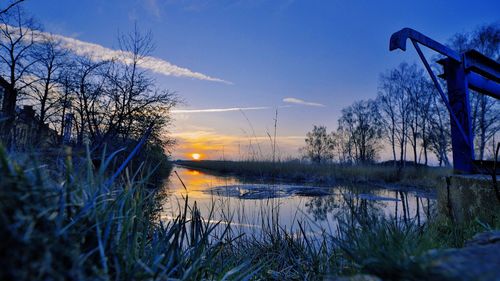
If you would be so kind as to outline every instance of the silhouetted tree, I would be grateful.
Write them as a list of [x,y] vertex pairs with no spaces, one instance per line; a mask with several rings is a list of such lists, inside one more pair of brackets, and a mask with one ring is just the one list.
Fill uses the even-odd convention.
[[[488,142],[491,141],[500,130],[500,106],[497,100],[482,94],[471,91],[471,98],[470,96],[472,119],[472,128],[475,135],[475,143],[477,156],[480,160],[485,158],[485,149]],[[470,32],[456,34],[452,38],[449,45],[454,49],[460,52],[464,52],[471,49],[475,49],[487,56],[498,62],[500,61],[500,24],[497,22],[490,24],[481,26]]]
[[[125,65],[120,66],[115,63],[107,75],[109,82],[106,89],[109,102],[107,109],[108,114],[107,119],[108,126],[105,131],[103,138],[105,140],[117,137],[121,137],[124,141],[132,136],[138,137],[143,133],[150,123],[154,122],[157,129],[164,127],[170,123],[170,118],[169,110],[176,104],[177,100],[175,93],[167,90],[160,89],[155,86],[155,80],[151,77],[147,71],[140,68],[141,63],[145,62],[154,48],[152,41],[152,37],[150,33],[142,34],[135,28],[131,34],[125,35],[120,37],[119,41],[122,53],[129,62]],[[168,139],[161,135],[161,130],[153,130],[153,140],[158,143],[163,139]]]
[[64,97],[64,91],[62,78],[68,62],[68,52],[61,47],[59,41],[52,36],[48,35],[39,38],[40,42],[37,43],[33,49],[32,60],[38,62],[34,65],[33,77],[36,81],[31,84],[29,94],[34,100],[34,104],[38,110],[39,115],[37,133],[37,140],[41,139],[46,123],[64,108],[61,103]]
[[[414,83],[417,69],[416,65],[410,65],[406,63],[401,63],[398,67],[386,72],[387,73],[382,74],[380,80],[381,88],[386,89],[383,94],[386,100],[385,104],[382,104],[382,112],[387,112],[387,106],[392,107],[392,115],[395,120],[394,135],[395,142],[399,148],[399,158],[401,165],[405,166],[406,160],[406,149],[410,132],[410,123],[412,119],[411,109],[412,111],[411,97],[415,87]],[[386,104],[390,101],[389,105]]]
[[350,138],[350,136],[348,132],[344,130],[340,130],[338,129],[333,135],[335,142],[336,146],[336,152],[338,157],[338,161],[341,163],[351,164],[354,160],[353,153],[353,145],[349,138]]
[[0,8],[0,15],[7,13],[10,10],[16,6],[20,4],[26,0],[14,0],[16,1],[12,1],[5,6],[4,8]]
[[398,99],[397,95],[401,94],[396,91],[395,86],[390,79],[385,76],[381,75],[379,88],[380,90],[377,97],[377,101],[379,105],[379,109],[381,114],[382,120],[383,129],[385,133],[384,135],[388,140],[390,144],[394,163],[395,165],[397,160],[396,151],[396,147],[398,123],[401,121],[397,113],[397,103]]
[[1,116],[3,120],[0,124],[0,131],[2,140],[7,144],[11,142],[12,138],[11,131],[14,125],[16,107],[18,96],[32,81],[29,77],[31,68],[37,62],[29,55],[35,43],[33,29],[36,28],[35,22],[32,17],[27,16],[19,6],[15,6],[0,15],[0,75],[8,82],[5,86],[3,99]]
[[[81,146],[88,142],[92,151],[101,149],[106,145],[111,149],[127,146],[137,141],[151,125],[153,126],[147,149],[154,149],[157,153],[173,143],[164,130],[170,123],[170,109],[178,103],[176,93],[158,87],[150,72],[141,66],[149,60],[154,47],[151,34],[138,32],[137,26],[132,33],[118,37],[120,51],[115,53],[117,57],[104,61],[98,58],[77,55],[69,50],[53,36],[40,31],[31,17],[27,16],[17,4],[22,1],[14,1],[0,12],[0,74],[3,91],[0,121],[0,132],[3,143],[14,143],[13,127],[20,119],[16,120],[16,106],[22,93],[24,99],[23,104],[32,105],[36,110],[35,120],[28,120],[28,130],[38,132],[30,137],[41,143],[47,143],[44,135],[49,135],[62,145],[65,128],[71,131],[71,135],[76,136],[76,142],[72,145]],[[37,121],[36,128],[31,128],[33,121]]]
[[304,154],[304,156],[311,160],[314,163],[323,163],[332,160],[334,156],[335,140],[333,133],[327,133],[327,130],[325,126],[318,126],[314,125],[312,131],[307,133],[305,141],[307,145],[301,149]]
[[58,144],[62,144],[64,140],[64,134],[65,128],[68,124],[65,123],[70,121],[71,125],[74,122],[73,105],[76,98],[77,88],[77,83],[76,79],[77,75],[75,74],[76,68],[76,63],[73,61],[67,61],[63,66],[58,78],[60,86],[59,88],[60,92],[59,107],[59,117],[54,119],[53,123],[53,127],[57,130],[58,140]]
[[77,134],[77,144],[82,145],[85,139],[95,144],[100,133],[99,125],[104,122],[104,114],[108,114],[106,111],[108,107],[107,101],[102,98],[104,93],[103,87],[106,82],[105,75],[102,73],[107,71],[100,68],[108,67],[109,61],[95,62],[90,58],[81,57],[76,60],[76,70],[75,74],[76,86],[76,98],[73,105],[76,119],[75,126]]
[[376,103],[372,100],[365,101],[357,101],[352,105],[342,110],[342,115],[339,120],[339,131],[343,131],[347,133],[348,138],[346,141],[351,143],[354,150],[354,160],[359,163],[366,163],[374,161],[379,148],[379,142],[382,132],[382,123],[380,114]]
[[433,117],[428,119],[428,124],[429,130],[427,134],[427,138],[428,142],[429,150],[433,152],[438,160],[439,166],[450,166],[450,162],[448,156],[448,154],[451,150],[450,116],[446,108],[442,102],[437,95],[431,95],[431,101],[429,109],[429,113]]
[[439,95],[437,91],[431,81],[425,78],[422,78],[421,82],[421,91],[422,89],[421,101],[419,102],[420,106],[418,109],[418,114],[420,117],[420,131],[421,145],[423,150],[424,158],[424,164],[428,165],[429,160],[430,140],[430,136],[432,128],[430,123],[431,123],[434,116],[432,105],[433,100]]
[[425,162],[427,165],[427,154],[428,142],[426,134],[427,134],[427,125],[426,123],[429,117],[428,109],[430,102],[430,96],[433,92],[431,87],[433,87],[424,75],[423,70],[412,64],[411,74],[408,78],[405,89],[405,94],[410,97],[409,116],[410,117],[409,124],[408,139],[412,149],[414,164],[417,165],[420,161],[420,159],[418,151],[419,143],[421,143],[424,151]]

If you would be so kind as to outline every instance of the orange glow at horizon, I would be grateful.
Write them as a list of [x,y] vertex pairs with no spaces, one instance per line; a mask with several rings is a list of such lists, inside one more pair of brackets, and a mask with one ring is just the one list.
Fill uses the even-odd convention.
[[200,160],[201,158],[201,154],[197,153],[192,153],[191,156],[193,159],[194,160]]
[[[173,159],[187,159],[195,161],[208,160],[216,160],[223,159],[232,160],[253,159],[256,155],[256,150],[260,151],[260,147],[262,147],[262,156],[271,155],[271,153],[268,149],[268,136],[258,136],[250,138],[246,136],[224,134],[216,132],[212,130],[207,129],[205,130],[187,130],[171,134],[178,142],[174,150],[173,155]],[[289,155],[295,155],[298,147],[303,146],[304,136],[289,135],[287,136],[278,136],[277,139],[279,145],[281,157],[285,157]],[[200,154],[198,159],[193,157],[193,154]]]

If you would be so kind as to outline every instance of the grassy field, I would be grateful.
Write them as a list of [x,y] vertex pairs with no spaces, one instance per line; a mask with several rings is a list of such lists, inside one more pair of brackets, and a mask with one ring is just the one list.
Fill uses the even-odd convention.
[[183,166],[209,171],[221,174],[230,174],[245,178],[258,179],[273,179],[294,182],[310,182],[320,184],[330,184],[336,181],[367,182],[392,183],[429,188],[435,187],[438,184],[443,184],[443,177],[451,174],[452,170],[448,168],[432,167],[418,166],[420,167],[408,166],[401,169],[390,165],[350,165],[328,164],[317,165],[292,161],[290,162],[279,162],[273,163],[269,161],[217,161],[208,160],[204,161],[177,161],[176,163]]
[[477,222],[466,225],[456,225],[446,221],[431,221],[423,226],[349,212],[339,215],[340,227],[333,233],[325,231],[315,236],[308,236],[303,228],[308,222],[299,222],[300,231],[291,232],[272,217],[262,222],[262,232],[257,235],[242,235],[235,232],[230,224],[223,224],[208,217],[202,218],[197,208],[186,197],[184,207],[174,219],[166,222],[158,219],[163,194],[161,189],[150,189],[148,183],[150,174],[143,169],[128,170],[114,182],[108,176],[114,171],[113,156],[104,157],[99,168],[94,167],[90,157],[75,160],[70,153],[56,166],[39,163],[36,157],[23,157],[8,155],[0,146],[0,234],[2,238],[0,249],[0,280],[259,280],[323,280],[356,273],[368,273],[392,280],[421,278],[424,274],[419,266],[419,257],[431,248],[459,247],[475,233],[490,228]]

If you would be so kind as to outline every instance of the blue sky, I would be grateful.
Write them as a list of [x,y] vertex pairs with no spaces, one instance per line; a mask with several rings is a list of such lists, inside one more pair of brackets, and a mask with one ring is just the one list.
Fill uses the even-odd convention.
[[[274,109],[278,108],[278,131],[280,148],[283,155],[293,155],[303,142],[303,137],[313,124],[325,125],[331,130],[335,129],[341,109],[358,99],[375,98],[377,91],[377,82],[380,73],[404,61],[420,63],[411,48],[406,53],[387,51],[390,34],[404,27],[411,27],[443,43],[456,32],[468,31],[479,25],[500,20],[500,1],[386,1],[242,0],[238,1],[140,0],[43,0],[28,0],[25,6],[42,24],[46,31],[111,48],[117,48],[117,36],[119,32],[126,33],[137,23],[140,29],[153,31],[156,48],[153,56],[189,70],[230,82],[226,83],[199,79],[155,74],[159,86],[178,92],[185,102],[178,110],[218,109],[254,107],[253,110],[217,112],[180,112],[175,114],[176,122],[171,134],[180,140],[174,157],[185,157],[192,152],[198,152],[209,158],[220,158],[223,149],[227,155],[244,156],[248,148],[241,148],[251,143],[261,142],[262,147],[269,147],[265,133],[273,130]],[[325,106],[282,102],[284,98],[293,98]]]

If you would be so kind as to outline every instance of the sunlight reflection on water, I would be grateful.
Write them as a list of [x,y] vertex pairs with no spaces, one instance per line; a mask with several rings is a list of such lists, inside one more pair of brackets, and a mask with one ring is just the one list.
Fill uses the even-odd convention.
[[213,206],[212,221],[221,221],[222,226],[231,222],[231,226],[241,232],[249,233],[258,233],[262,227],[271,226],[277,223],[286,230],[297,231],[298,221],[305,225],[310,235],[324,231],[332,233],[337,229],[337,217],[348,212],[362,212],[411,221],[420,224],[424,222],[434,211],[435,200],[433,194],[419,191],[402,191],[358,184],[354,185],[341,184],[323,187],[303,185],[279,184],[272,184],[260,182],[244,182],[234,177],[219,176],[200,171],[177,166],[173,167],[186,186],[186,190],[177,176],[173,172],[165,189],[167,194],[162,215],[162,220],[168,220],[175,217],[184,203],[184,197],[189,196],[189,205],[196,203],[205,219],[209,218],[211,208]]

